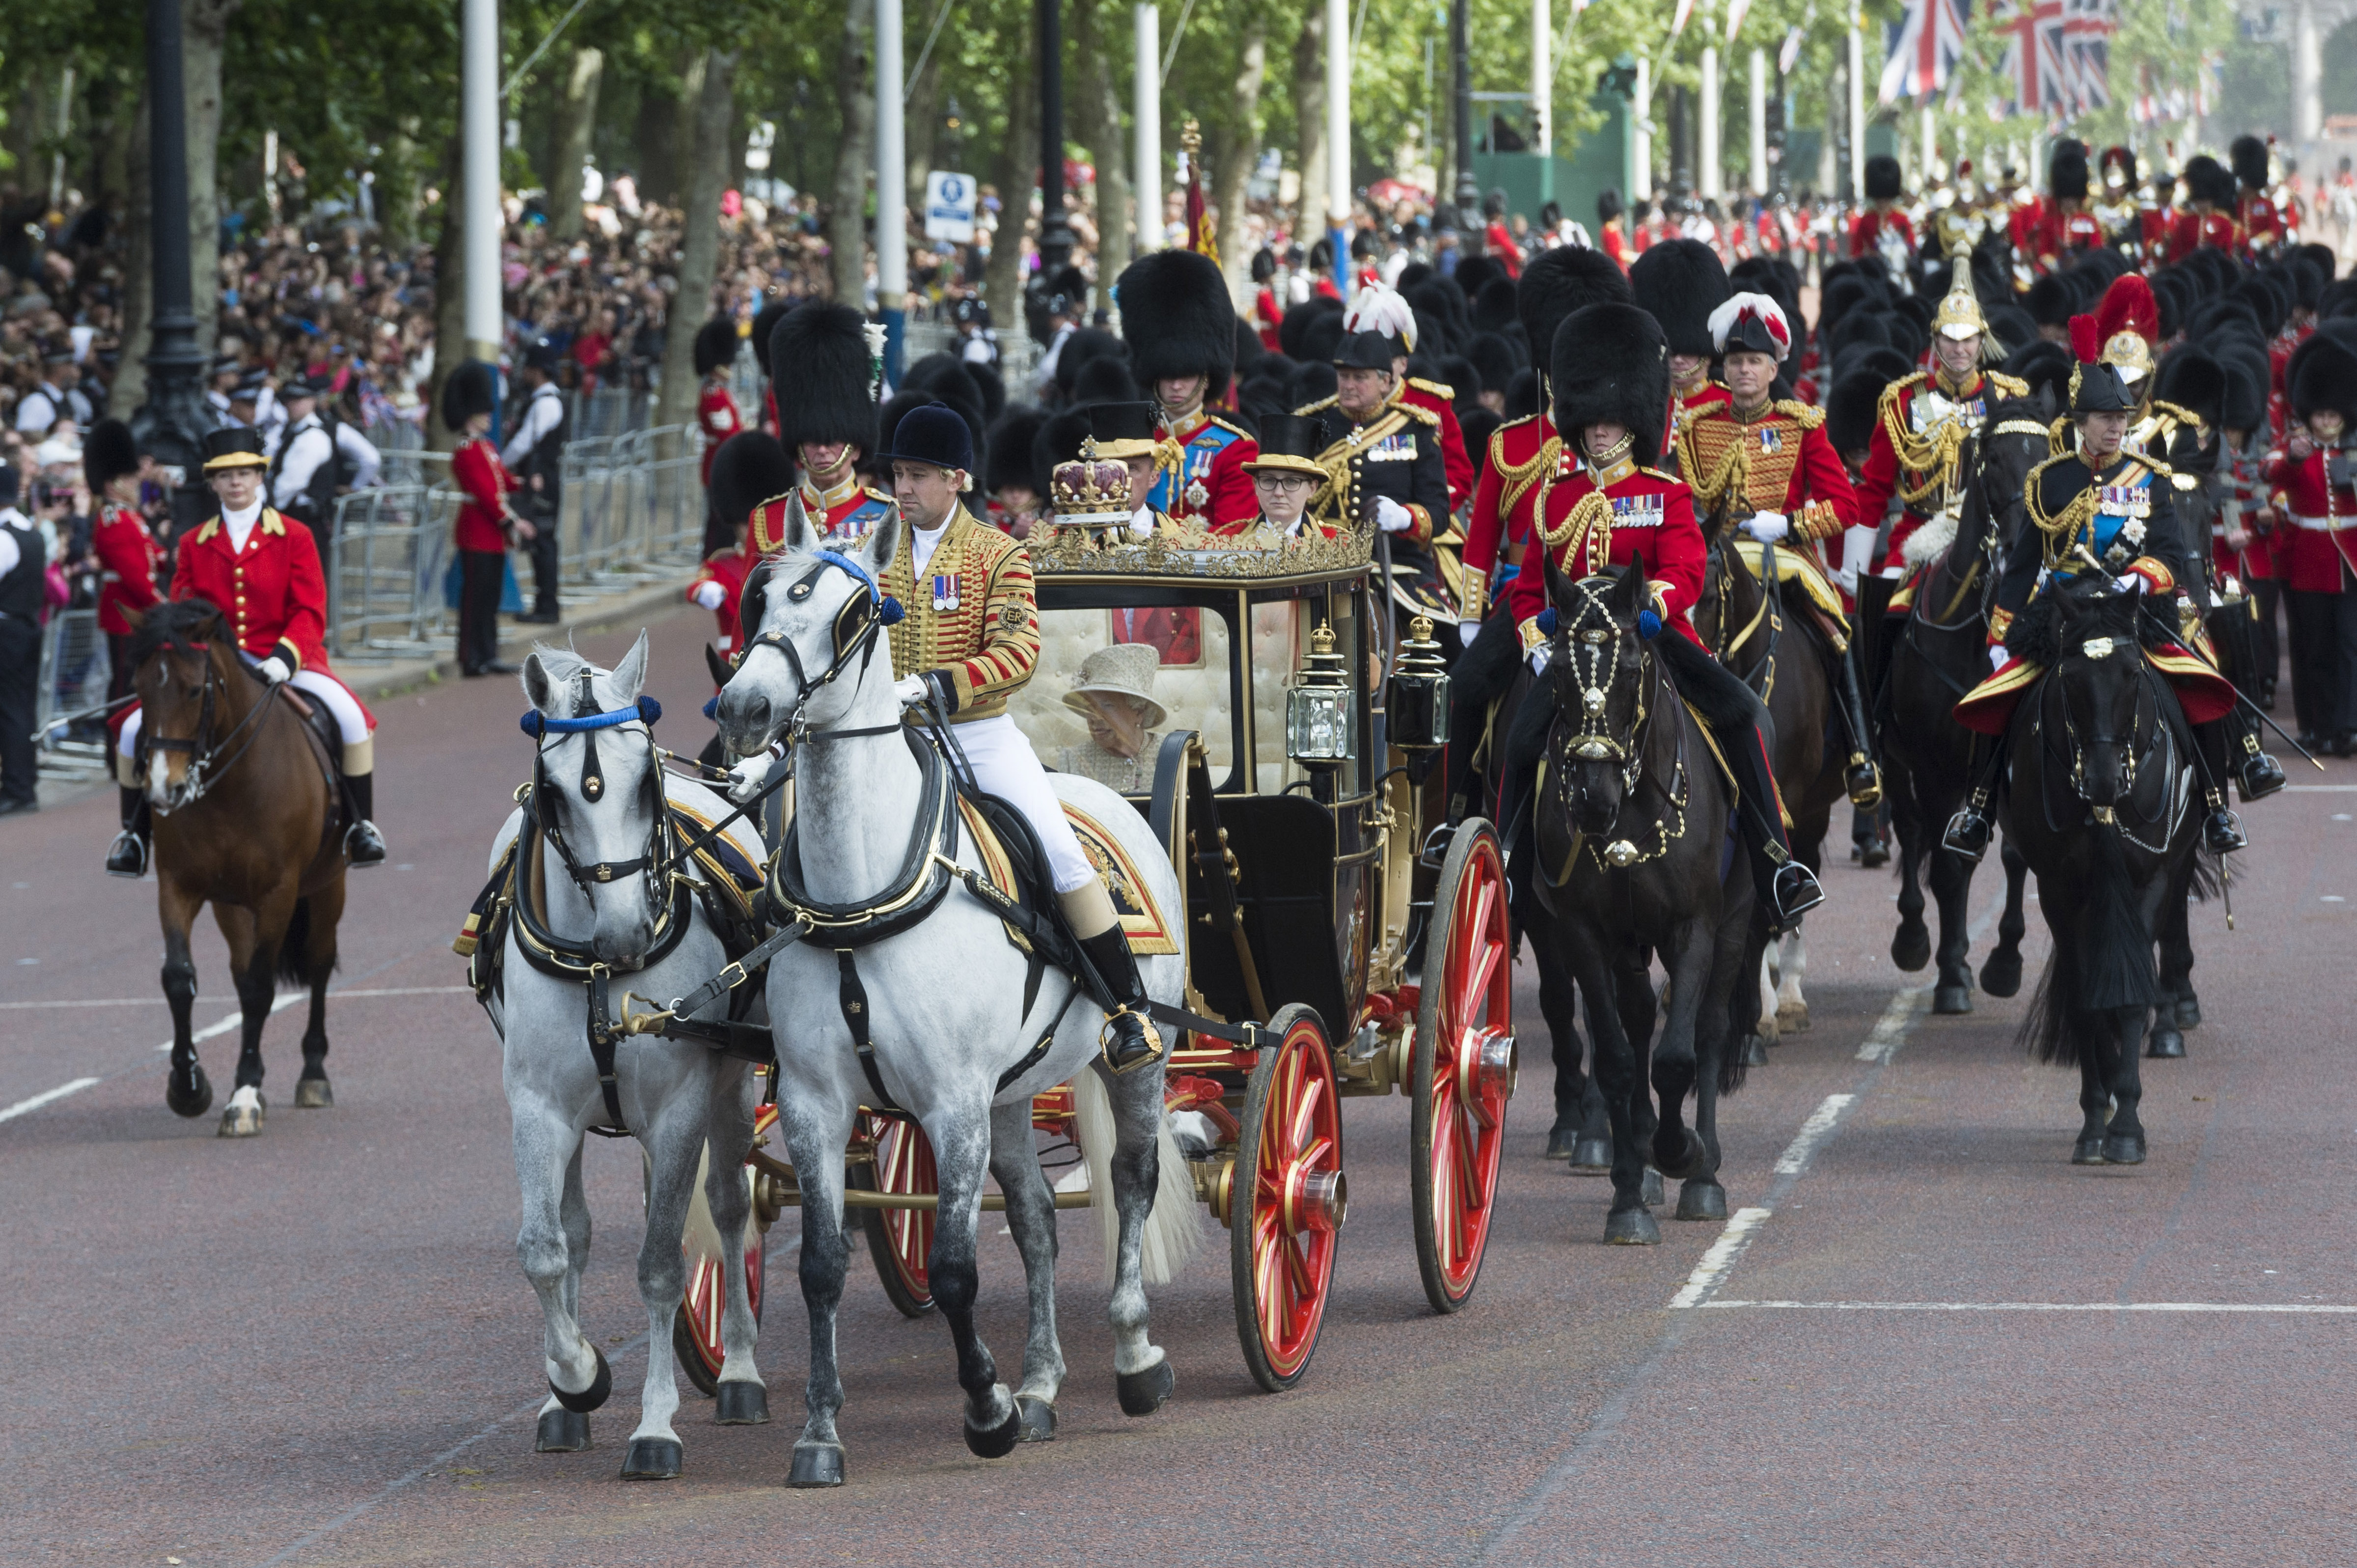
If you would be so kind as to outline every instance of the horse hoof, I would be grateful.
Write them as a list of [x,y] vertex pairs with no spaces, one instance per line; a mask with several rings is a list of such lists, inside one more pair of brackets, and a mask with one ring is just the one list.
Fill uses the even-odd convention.
[[2202,1020],[2201,1010],[2197,997],[2190,993],[2179,999],[2176,1007],[2176,1024],[2180,1030],[2199,1027]]
[[2158,1025],[2154,1027],[2148,1039],[2145,1054],[2148,1058],[2179,1059],[2185,1058],[2186,1052],[2182,1034],[2172,1025]]
[[591,1447],[589,1423],[586,1415],[564,1409],[544,1412],[539,1418],[534,1450],[543,1453],[571,1453],[586,1451]]
[[1932,947],[1928,928],[1909,928],[1903,927],[1892,940],[1890,953],[1894,964],[1902,971],[1911,973],[1922,970],[1930,961]]
[[1805,1003],[1780,1004],[1775,1017],[1780,1035],[1807,1032],[1811,1026],[1809,1010]]
[[1551,1128],[1544,1155],[1548,1160],[1571,1160],[1574,1156],[1578,1138],[1576,1124]]
[[1582,1136],[1575,1144],[1570,1154],[1570,1163],[1574,1171],[1585,1174],[1603,1174],[1609,1172],[1612,1160],[1612,1146],[1608,1137]]
[[1019,1411],[1011,1402],[1006,1419],[996,1427],[985,1430],[976,1428],[969,1419],[964,1425],[964,1438],[969,1450],[976,1456],[987,1459],[1003,1458],[1013,1451],[1019,1438],[1022,1420]]
[[1649,1166],[1643,1174],[1641,1194],[1641,1201],[1649,1206],[1658,1205],[1664,1201],[1664,1189],[1661,1172]]
[[764,1385],[755,1380],[723,1380],[718,1386],[714,1420],[716,1424],[766,1424],[770,1421]]
[[550,1382],[551,1393],[565,1410],[586,1414],[602,1406],[610,1395],[612,1385],[610,1368],[601,1350],[591,1345],[596,1369],[592,1380],[587,1389],[578,1392],[569,1392]]
[[2023,970],[2022,961],[2018,952],[2000,952],[1992,955],[1980,971],[1980,987],[1986,994],[1999,999],[2009,998],[2018,993]]
[[1675,1214],[1677,1219],[1685,1221],[1723,1220],[1728,1216],[1725,1188],[1714,1179],[1694,1178],[1683,1183]]
[[1604,1240],[1609,1245],[1658,1245],[1661,1240],[1658,1225],[1650,1213],[1641,1208],[1612,1212],[1608,1218]]
[[1025,1443],[1043,1443],[1052,1441],[1055,1437],[1057,1419],[1054,1406],[1048,1401],[1028,1396],[1019,1396],[1017,1402],[1020,1425],[1018,1440]]
[[1137,1372],[1117,1374],[1116,1390],[1121,1408],[1125,1414],[1133,1417],[1142,1417],[1156,1412],[1168,1401],[1175,1388],[1175,1370],[1167,1358],[1154,1366]]
[[1768,1044],[1757,1034],[1747,1036],[1739,1048],[1740,1064],[1746,1067],[1762,1067],[1768,1064],[1770,1058]]
[[299,1079],[296,1087],[294,1103],[296,1108],[305,1109],[332,1108],[335,1103],[329,1080],[323,1078]]
[[[1683,1136],[1683,1148],[1666,1155],[1658,1137],[1654,1144],[1654,1165],[1660,1176],[1682,1179],[1694,1176],[1707,1157],[1706,1146],[1698,1133],[1690,1128],[1674,1129]],[[1649,1202],[1661,1202],[1661,1197],[1657,1195],[1647,1197]]]
[[2128,1165],[2140,1165],[2146,1159],[2146,1144],[2143,1135],[2135,1133],[2113,1133],[2105,1136],[2102,1144],[2102,1154],[2104,1164]]
[[256,1136],[262,1133],[266,1118],[266,1101],[257,1094],[250,1105],[239,1105],[233,1097],[231,1104],[224,1111],[217,1130],[217,1135],[223,1138],[240,1138]]
[[1969,1015],[1974,1009],[1971,987],[1964,983],[1943,983],[1935,987],[1932,1010],[1935,1015]]
[[184,1090],[177,1074],[167,1075],[167,1103],[170,1110],[183,1118],[193,1119],[206,1114],[212,1103],[212,1092],[209,1080],[200,1065],[190,1063],[190,1084]]
[[2099,1134],[2083,1135],[2075,1144],[2072,1158],[2072,1165],[2094,1165],[2104,1164],[2104,1147],[2105,1140]]
[[632,1437],[619,1477],[624,1481],[673,1479],[681,1474],[683,1454],[681,1443],[673,1439]]
[[843,1448],[837,1444],[803,1441],[797,1443],[794,1448],[787,1485],[797,1489],[841,1487],[845,1478]]

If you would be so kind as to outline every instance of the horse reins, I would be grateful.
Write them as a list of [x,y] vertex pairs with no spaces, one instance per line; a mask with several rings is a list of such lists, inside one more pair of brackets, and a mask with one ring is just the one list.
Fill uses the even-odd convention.
[[[195,804],[209,789],[213,777],[231,771],[260,736],[260,719],[278,693],[278,684],[265,682],[264,694],[216,745],[207,741],[213,722],[215,690],[225,690],[225,682],[210,656],[210,643],[184,643],[186,649],[205,653],[206,676],[201,691],[198,725],[193,735],[186,738],[160,736],[143,726],[141,743],[146,749],[191,754],[179,796],[165,811]],[[250,729],[243,743],[225,762],[218,761],[219,752]]]

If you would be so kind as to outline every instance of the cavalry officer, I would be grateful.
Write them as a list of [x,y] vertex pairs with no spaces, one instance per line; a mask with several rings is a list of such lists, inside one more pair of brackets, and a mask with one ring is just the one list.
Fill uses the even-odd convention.
[[1848,254],[1853,258],[1873,255],[1883,260],[1894,278],[1904,276],[1916,252],[1918,242],[1911,220],[1900,205],[1903,198],[1902,170],[1896,157],[1878,154],[1867,158],[1864,170],[1867,207],[1853,222],[1848,238]]
[[[1769,901],[1773,929],[1786,930],[1824,897],[1813,873],[1792,857],[1766,743],[1768,713],[1758,695],[1703,650],[1689,617],[1704,581],[1707,550],[1684,482],[1650,464],[1660,456],[1669,391],[1669,345],[1655,320],[1635,306],[1614,303],[1588,306],[1568,317],[1557,333],[1550,360],[1553,411],[1566,445],[1556,467],[1542,479],[1534,516],[1541,545],[1563,573],[1574,580],[1644,562],[1653,599],[1652,642],[1681,692],[1706,715],[1740,796],[1739,822],[1758,887]],[[1543,671],[1554,630],[1543,569],[1528,562],[1508,591],[1520,641],[1534,671]],[[1526,793],[1553,714],[1547,702],[1527,702],[1522,707],[1507,748],[1507,769],[1515,793]]]
[[2233,176],[2239,188],[2233,213],[2246,249],[2254,258],[2265,258],[2284,247],[2290,241],[2284,215],[2269,194],[2268,175],[2273,139],[2245,134],[2230,143],[2229,154]]
[[1646,248],[1628,273],[1635,304],[1655,318],[1670,345],[1669,372],[1676,403],[1662,458],[1674,463],[1679,434],[1696,412],[1728,399],[1727,390],[1709,375],[1715,351],[1709,327],[1710,317],[1733,293],[1719,258],[1710,247],[1693,239],[1670,239]]
[[1061,914],[1077,942],[1117,1004],[1104,1046],[1108,1064],[1116,1073],[1145,1065],[1161,1053],[1159,1039],[1142,1010],[1146,995],[1109,893],[1066,818],[1035,752],[1006,710],[1007,701],[1035,672],[1041,642],[1032,574],[1025,547],[967,512],[961,497],[971,488],[972,435],[962,416],[946,405],[927,404],[909,411],[895,430],[894,451],[878,456],[890,466],[897,502],[909,532],[882,574],[881,589],[906,607],[904,618],[888,630],[897,689],[904,706],[931,702],[948,717],[981,790],[1006,800],[1024,814],[1044,848]]
[[1861,810],[1872,811],[1882,800],[1858,672],[1838,610],[1841,603],[1817,553],[1857,524],[1857,497],[1824,429],[1824,413],[1796,401],[1772,399],[1773,381],[1792,344],[1790,326],[1778,303],[1761,293],[1738,293],[1709,317],[1714,344],[1722,358],[1730,400],[1698,410],[1681,434],[1679,468],[1706,510],[1726,504],[1738,529],[1752,540],[1786,546],[1823,589],[1813,593],[1833,657],[1828,670],[1850,744],[1845,779],[1849,799]]
[[85,477],[95,505],[91,544],[101,569],[97,618],[110,651],[109,701],[129,694],[135,671],[129,655],[133,628],[124,611],[142,613],[161,600],[156,578],[166,556],[138,508],[140,459],[132,433],[124,421],[108,419],[92,427],[82,449]]
[[305,522],[320,544],[323,556],[333,528],[337,496],[375,485],[382,466],[380,453],[355,426],[319,410],[320,400],[329,390],[326,382],[299,375],[282,391],[287,421],[275,440],[267,478],[268,498],[278,511]]
[[[1990,615],[1989,649],[1994,672],[1956,704],[1955,716],[1964,726],[1999,743],[1976,748],[1982,755],[1967,800],[1943,832],[1943,847],[1976,864],[1989,843],[1994,788],[2005,760],[2004,736],[2015,705],[2043,672],[2037,666],[2009,655],[2003,642],[2016,617],[2049,584],[2096,574],[2126,592],[2160,600],[2170,629],[2179,624],[2173,599],[2178,581],[2201,573],[2201,559],[2179,532],[2171,473],[2163,463],[2120,449],[2136,404],[2114,366],[2103,362],[2095,318],[2082,315],[2071,320],[2074,360],[2069,413],[2078,427],[2075,449],[2034,467],[2024,486],[2029,523],[2010,544]],[[2239,820],[2223,800],[2227,767],[2226,721],[2235,710],[2233,689],[2207,661],[2170,642],[2147,655],[2177,689],[2200,754],[2208,813],[2203,827],[2204,844],[2213,854],[2240,850],[2246,843]],[[2272,760],[2259,753],[2244,761],[2245,777],[2273,769],[2276,788],[2282,777]]]
[[[736,360],[740,340],[734,319],[721,315],[700,328],[693,345],[695,373],[700,382],[698,422],[705,442],[700,474],[708,489],[715,457],[720,446],[744,428],[741,413],[727,385],[727,371]],[[730,527],[742,527],[742,518],[727,521]]]
[[1178,522],[1211,532],[1229,532],[1250,522],[1258,510],[1247,466],[1258,448],[1251,433],[1207,410],[1226,395],[1232,374],[1238,320],[1219,267],[1206,254],[1173,248],[1142,256],[1121,274],[1115,289],[1135,376],[1155,400],[1159,467],[1149,499],[1152,506]]
[[2084,144],[2067,138],[2057,145],[2050,166],[2050,200],[2043,208],[2030,239],[2030,248],[2042,272],[2052,273],[2071,253],[2103,247],[2108,242],[2103,223],[2087,206],[2089,174]]
[[1392,369],[1400,387],[1399,401],[1435,414],[1451,516],[1462,507],[1474,491],[1477,477],[1455,408],[1453,387],[1407,374],[1408,361],[1415,348],[1416,320],[1413,310],[1397,291],[1377,281],[1356,287],[1344,318],[1345,334],[1370,330],[1383,332],[1398,338],[1402,351],[1395,355]]
[[[880,349],[872,345],[860,312],[845,306],[812,302],[780,317],[770,338],[770,361],[777,373],[772,386],[779,440],[803,472],[800,496],[811,525],[833,546],[854,544],[866,537],[888,514],[892,498],[861,484],[857,467],[876,445],[877,412],[873,392]],[[775,551],[781,543],[789,495],[780,494],[766,499],[751,515],[747,546],[757,555]]]
[[507,553],[513,540],[532,538],[535,525],[516,516],[506,499],[518,486],[487,436],[497,397],[490,366],[469,360],[453,371],[443,387],[444,424],[461,438],[451,460],[452,478],[464,498],[454,523],[454,539],[461,569],[457,650],[462,674],[467,677],[515,673],[517,667],[500,660],[498,618],[504,587]]
[[565,403],[555,379],[560,361],[558,350],[547,338],[537,339],[527,349],[522,373],[530,393],[514,432],[500,453],[506,468],[517,478],[517,490],[523,498],[522,515],[534,525],[528,542],[534,578],[534,607],[519,619],[536,624],[555,624],[561,618],[559,593],[562,451],[568,435]]
[[1934,316],[1932,367],[1903,377],[1885,389],[1857,492],[1856,521],[1845,535],[1840,574],[1846,586],[1877,567],[1872,558],[1876,527],[1895,493],[1905,510],[1892,528],[1886,559],[1900,563],[1906,538],[1940,511],[1958,488],[1957,458],[1964,437],[1981,428],[1990,401],[2028,395],[2026,382],[1982,369],[1990,338],[1967,267],[1953,269],[1951,286]]
[[[262,499],[262,475],[267,465],[257,432],[231,426],[206,434],[204,472],[222,508],[178,545],[171,598],[202,598],[219,607],[233,630],[241,656],[266,684],[290,683],[328,710],[342,738],[342,779],[350,822],[342,845],[352,866],[381,865],[387,853],[372,820],[372,719],[355,696],[328,670],[324,644],[327,596],[316,543],[308,530],[296,527]],[[105,868],[112,874],[136,878],[145,871],[147,811],[137,742],[141,715],[135,707],[120,730],[117,766],[123,790],[124,830],[110,847]]]
[[2289,376],[2294,424],[2281,448],[2269,454],[2263,474],[2279,524],[2276,536],[2276,569],[2283,579],[2290,639],[2294,702],[2302,745],[2312,751],[2326,746],[2343,757],[2357,750],[2357,490],[2353,490],[2349,439],[2357,427],[2357,350],[2346,336],[2320,330],[2294,355]]

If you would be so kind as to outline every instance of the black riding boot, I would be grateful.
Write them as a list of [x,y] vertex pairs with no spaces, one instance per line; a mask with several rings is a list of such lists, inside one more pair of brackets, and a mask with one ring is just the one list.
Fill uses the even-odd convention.
[[1964,806],[1951,818],[1943,834],[1942,847],[1973,865],[1980,863],[1988,849],[1993,830],[1995,788],[2005,763],[2005,742],[2000,738],[1976,736],[1972,743],[1975,764],[1971,770],[1971,782]]
[[[2204,778],[2204,800],[2207,810],[2202,830],[2204,848],[2213,855],[2222,855],[2247,848],[2247,838],[2237,814],[2225,805],[2228,747],[2227,732],[2230,721],[2222,720],[2193,726],[2193,735]],[[2271,760],[2260,753],[2260,760]]]
[[112,843],[104,864],[107,874],[135,879],[144,875],[146,868],[150,822],[150,811],[144,789],[119,788],[121,832]]
[[2282,765],[2260,747],[2256,721],[2240,711],[2220,724],[2231,733],[2228,747],[2234,757],[2233,770],[2239,795],[2245,803],[2260,800],[2285,788],[2287,782]]
[[355,868],[380,865],[386,859],[387,846],[372,821],[373,774],[346,776],[343,785],[353,822],[345,834],[344,848],[350,865]]
[[[1483,738],[1491,704],[1508,695],[1522,660],[1519,641],[1511,615],[1501,607],[1495,609],[1450,671],[1449,744],[1446,763],[1447,822],[1453,827],[1468,816],[1479,814],[1473,797],[1472,756]],[[1495,750],[1504,737],[1493,737],[1492,770],[1499,767]]]
[[1882,779],[1872,756],[1872,733],[1859,681],[1854,643],[1832,658],[1837,706],[1851,746],[1845,773],[1846,790],[1854,806],[1871,813],[1883,799]]
[[1824,892],[1813,872],[1792,856],[1763,738],[1755,728],[1731,734],[1721,732],[1717,736],[1742,799],[1737,815],[1753,873],[1755,889],[1765,895],[1770,912],[1770,935],[1780,935],[1796,926],[1806,912],[1823,901]]
[[1163,1047],[1159,1036],[1144,1010],[1147,997],[1125,931],[1118,925],[1091,937],[1076,940],[1117,1005],[1108,1016],[1102,1044],[1105,1059],[1114,1073],[1124,1073],[1146,1065],[1160,1057]]

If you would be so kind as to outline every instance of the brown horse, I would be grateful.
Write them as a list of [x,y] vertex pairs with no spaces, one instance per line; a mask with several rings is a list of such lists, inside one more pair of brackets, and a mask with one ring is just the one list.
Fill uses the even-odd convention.
[[154,854],[166,956],[161,982],[173,1015],[174,1039],[165,1100],[175,1113],[192,1118],[206,1113],[213,1093],[196,1055],[189,1016],[198,988],[188,934],[199,908],[210,901],[227,945],[243,1017],[234,1092],[219,1128],[221,1136],[253,1136],[263,1126],[261,1034],[279,981],[308,984],[311,1006],[295,1103],[301,1108],[333,1104],[324,1064],[328,1044],[323,1020],[326,989],[337,960],[336,931],[346,897],[342,815],[331,750],[294,706],[299,698],[284,686],[271,688],[243,664],[220,608],[199,598],[165,602],[134,619],[134,686],[144,713],[142,743],[134,779],[145,791],[154,813]]

